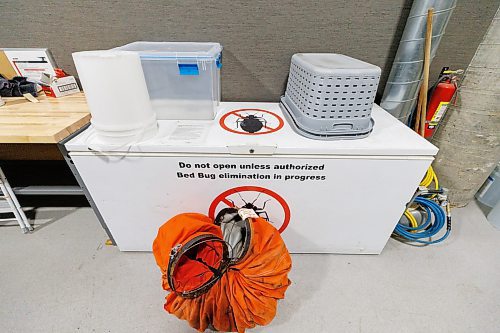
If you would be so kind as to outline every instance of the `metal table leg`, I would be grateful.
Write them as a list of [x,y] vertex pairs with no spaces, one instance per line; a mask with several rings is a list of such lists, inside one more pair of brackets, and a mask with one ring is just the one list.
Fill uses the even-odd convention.
[[2,198],[6,200],[10,207],[11,211],[14,215],[20,226],[23,232],[23,233],[27,233],[33,230],[33,228],[30,224],[12,189],[0,166],[0,189],[2,193]]
[[62,154],[66,162],[76,179],[91,206],[99,221],[102,227],[106,232],[108,237],[111,241],[114,246],[116,243],[100,212],[85,184],[74,164],[65,146],[67,142],[88,128],[89,125],[86,125],[71,135],[62,140],[58,143],[58,147]]

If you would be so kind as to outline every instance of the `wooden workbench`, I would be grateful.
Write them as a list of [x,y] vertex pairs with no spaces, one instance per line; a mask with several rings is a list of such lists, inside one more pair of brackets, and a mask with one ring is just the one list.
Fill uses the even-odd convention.
[[[39,103],[33,103],[24,98],[1,98],[7,103],[0,107],[0,167],[4,170],[12,185],[17,187],[13,188],[14,196],[22,194],[37,195],[52,195],[83,194],[72,173],[66,164],[57,143],[76,132],[90,122],[90,116],[84,94],[80,93],[59,98],[46,97],[43,93],[38,97]],[[38,206],[40,201],[36,201]]]
[[84,94],[80,93],[59,98],[50,98],[42,94],[38,97],[39,103],[34,103],[30,102],[24,98],[2,98],[6,101],[6,105],[0,107],[0,144],[19,144],[32,143],[55,144],[79,129],[90,121],[90,116]]

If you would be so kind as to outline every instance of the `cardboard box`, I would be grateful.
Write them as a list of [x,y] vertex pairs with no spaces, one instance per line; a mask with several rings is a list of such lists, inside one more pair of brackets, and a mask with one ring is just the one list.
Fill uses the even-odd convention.
[[57,78],[53,79],[49,85],[42,85],[42,89],[48,97],[61,97],[80,92],[76,79],[72,76],[65,76],[67,77]]
[[12,79],[13,77],[18,75],[15,70],[12,66],[4,51],[0,51],[0,74],[4,76],[4,77],[8,79]]
[[20,76],[26,77],[28,81],[38,83],[42,74],[44,73],[48,73],[52,75],[56,75],[55,70],[56,64],[50,51],[45,48],[3,48],[2,51],[10,65],[14,70],[16,74],[12,75],[12,72],[7,73],[8,76]]

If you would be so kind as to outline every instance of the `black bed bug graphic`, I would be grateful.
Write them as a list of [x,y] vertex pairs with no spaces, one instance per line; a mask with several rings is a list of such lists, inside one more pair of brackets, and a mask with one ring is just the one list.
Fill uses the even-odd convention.
[[238,192],[238,194],[241,199],[245,204],[241,207],[239,208],[244,208],[251,209],[258,215],[263,218],[267,221],[270,222],[270,220],[268,214],[265,210],[266,203],[271,200],[269,199],[264,201],[262,207],[260,208],[255,205],[255,203],[259,198],[261,194],[261,192],[259,192],[256,198],[251,202],[247,202],[241,195],[242,194]]
[[208,216],[216,221],[220,216],[224,215],[227,209],[239,209],[244,208],[251,209],[260,217],[272,224],[281,233],[286,229],[289,224],[291,215],[290,208],[286,201],[278,193],[263,187],[246,185],[248,186],[240,186],[228,189],[216,196],[210,205],[208,211]]
[[[242,208],[251,209],[260,217],[266,220],[267,222],[272,223],[267,212],[265,210],[266,203],[272,199],[265,200],[262,207],[260,208],[255,205],[255,203],[259,198],[261,193],[259,192],[256,198],[252,202],[248,202],[242,197],[240,193],[237,194],[244,203],[244,206],[239,207],[230,199],[227,200],[231,203],[231,207],[227,207],[220,210],[216,216],[214,221],[216,225],[221,225],[227,217],[227,214],[233,215],[236,214],[237,210]],[[240,219],[242,218],[237,218]]]
[[255,114],[247,114],[249,115],[245,115],[240,118],[236,120],[237,127],[238,129],[238,126],[246,132],[251,133],[255,133],[259,131],[264,127],[267,127],[267,120],[262,116],[264,115],[258,116]]
[[238,109],[232,110],[222,115],[219,121],[220,126],[225,130],[234,134],[247,135],[263,135],[273,133],[284,127],[284,121],[277,113],[262,109],[247,108],[245,109]]

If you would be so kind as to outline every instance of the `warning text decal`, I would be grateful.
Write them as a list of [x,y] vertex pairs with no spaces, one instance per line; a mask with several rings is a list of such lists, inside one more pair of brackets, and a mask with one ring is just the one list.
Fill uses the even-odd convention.
[[189,163],[179,160],[178,165],[177,178],[214,180],[219,179],[237,179],[260,180],[295,181],[303,182],[306,181],[322,181],[326,180],[325,169],[325,164],[292,163],[278,164],[238,163],[212,163],[208,162],[202,163]]

